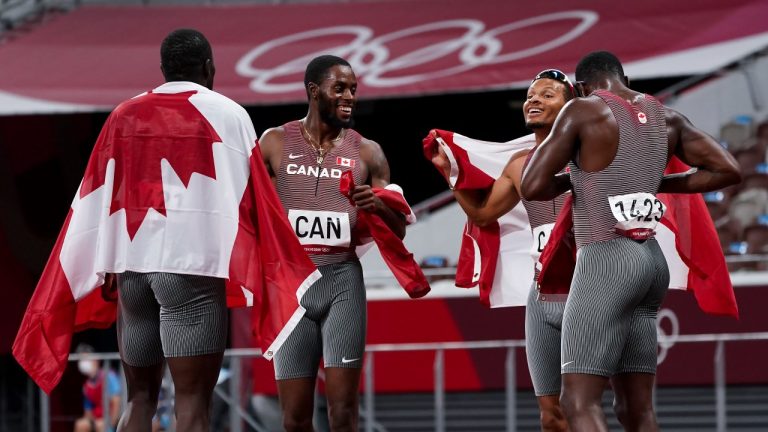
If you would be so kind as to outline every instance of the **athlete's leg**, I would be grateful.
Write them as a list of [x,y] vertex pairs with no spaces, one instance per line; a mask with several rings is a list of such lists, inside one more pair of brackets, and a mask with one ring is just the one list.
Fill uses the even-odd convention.
[[567,430],[567,423],[559,403],[561,380],[560,372],[561,360],[560,352],[562,317],[564,306],[564,302],[547,302],[538,300],[538,292],[535,281],[530,291],[526,307],[525,324],[526,355],[529,370],[538,402],[541,426],[542,431],[554,432]]
[[653,395],[657,358],[657,341],[656,320],[660,306],[666,294],[669,283],[669,274],[666,261],[660,248],[655,240],[649,240],[642,245],[655,266],[653,284],[632,315],[632,322],[626,344],[623,351],[617,373],[611,380],[615,393],[614,410],[625,429],[629,431],[654,431],[658,429],[653,403]]
[[228,313],[223,279],[210,277],[164,273],[152,273],[148,275],[155,295],[161,305],[160,318],[160,331],[164,353],[173,379],[175,391],[175,411],[177,423],[177,430],[196,432],[208,431],[210,427],[210,409],[213,390],[221,368],[227,337]]
[[127,385],[127,405],[119,421],[118,432],[141,432],[151,429],[152,418],[157,408],[159,391],[162,380],[164,362],[159,327],[160,307],[155,298],[145,274],[128,272],[117,275],[118,291],[118,316],[117,323],[118,343]]
[[315,382],[316,378],[312,377],[304,378],[282,379],[277,380],[278,392],[280,404],[283,415],[283,427],[286,432],[312,432],[313,428],[312,417],[313,419],[314,402]]
[[328,404],[328,416],[332,432],[358,431],[359,401],[358,392],[365,345],[366,317],[367,316],[365,291],[361,266],[357,261],[334,265],[332,274],[334,283],[333,299],[328,315],[321,321],[324,347],[323,354],[326,373],[326,393]]
[[127,387],[128,403],[125,410],[121,415],[117,430],[121,432],[139,432],[151,430],[152,419],[157,409],[159,391],[162,381],[164,364],[162,363],[153,366],[143,367],[132,366],[122,361]]
[[567,431],[568,427],[565,415],[560,404],[560,394],[552,394],[554,395],[537,396],[537,398],[540,414],[541,431],[546,432],[556,432]]
[[569,428],[575,432],[597,432],[608,431],[606,420],[601,405],[603,392],[608,381],[607,377],[596,375],[577,373],[564,373],[562,377],[563,383],[563,390],[560,400],[561,406],[567,417]]
[[641,245],[631,240],[622,238],[609,241],[590,244],[580,249],[575,272],[564,313],[562,343],[562,363],[563,383],[561,401],[570,427],[574,430],[607,430],[601,406],[602,396],[608,378],[617,372],[624,347],[628,338],[635,308],[645,296],[653,281],[653,264]]
[[210,409],[213,390],[216,384],[223,358],[223,352],[185,357],[171,357],[167,359],[174,385],[175,393],[175,401],[174,405],[178,431],[208,431],[210,426]]
[[655,378],[655,374],[639,373],[621,373],[611,378],[611,384],[615,392],[614,409],[617,417],[624,428],[627,432],[640,431],[657,431],[658,427],[652,401]]
[[277,382],[279,400],[283,417],[283,429],[288,432],[311,432],[313,428],[314,397],[317,373],[323,348],[320,329],[320,321],[327,311],[330,301],[328,293],[333,283],[327,276],[329,266],[320,266],[319,270],[324,275],[308,289],[301,300],[301,304],[306,310],[305,314],[275,355],[273,360]]
[[359,416],[359,386],[361,371],[359,368],[348,368],[326,367],[325,371],[326,381],[326,395],[328,402],[328,416],[332,432],[354,432],[358,431]]

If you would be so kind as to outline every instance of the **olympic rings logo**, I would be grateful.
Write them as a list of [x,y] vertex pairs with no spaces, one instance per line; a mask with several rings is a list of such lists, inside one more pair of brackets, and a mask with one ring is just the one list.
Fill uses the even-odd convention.
[[[658,346],[657,361],[657,365],[662,363],[666,359],[668,352],[675,344],[679,335],[679,321],[675,313],[670,309],[663,309],[659,311],[656,324],[657,335],[660,336]],[[668,329],[665,330],[663,324],[665,320],[668,324]]]
[[[373,29],[362,25],[347,25],[319,28],[282,37],[265,42],[252,49],[237,62],[235,69],[240,76],[251,78],[250,87],[254,92],[270,94],[292,92],[303,90],[303,80],[286,82],[286,77],[302,75],[307,64],[312,58],[322,54],[333,54],[347,59],[353,67],[359,81],[367,86],[383,88],[413,84],[459,74],[481,66],[505,63],[541,54],[566,44],[582,35],[597,22],[599,16],[595,11],[573,10],[542,15],[508,23],[489,30],[482,21],[474,19],[458,19],[433,22],[403,29],[379,36],[374,35]],[[504,53],[504,45],[498,36],[534,26],[562,20],[576,20],[576,24],[563,34],[540,44]],[[292,44],[301,44],[314,39],[333,36],[349,37],[350,41],[344,44],[324,46],[317,50],[272,67],[259,66],[271,53],[280,51]],[[446,30],[464,31],[460,36],[449,40],[444,40],[403,53],[394,53],[391,46],[395,41],[400,46],[407,44],[409,38],[417,38],[424,34]],[[458,53],[459,65],[445,65],[446,56]],[[420,66],[421,72],[394,76],[396,72]]]

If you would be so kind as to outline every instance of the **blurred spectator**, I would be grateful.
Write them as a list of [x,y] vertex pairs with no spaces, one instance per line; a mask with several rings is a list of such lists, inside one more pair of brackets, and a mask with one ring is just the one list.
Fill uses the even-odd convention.
[[727,143],[727,148],[733,153],[737,152],[745,148],[748,143],[749,138],[752,137],[753,127],[753,121],[751,117],[746,115],[736,116],[732,121],[722,126],[720,132],[720,140]]
[[[87,377],[83,385],[84,415],[75,422],[74,432],[115,432],[120,415],[121,399],[121,388],[120,379],[114,371],[103,369],[99,360],[85,358],[78,361],[78,370]],[[105,419],[103,413],[103,397],[105,393],[109,399],[109,416]],[[76,353],[92,353],[94,348],[83,344],[77,347]]]
[[745,189],[734,198],[729,209],[729,215],[731,220],[737,222],[740,230],[756,222],[759,215],[768,213],[768,189],[755,187],[748,187],[747,183],[749,178],[745,182]]
[[[751,254],[768,256],[768,214],[758,216],[758,223],[747,227],[744,232],[744,239],[747,246],[747,253]],[[762,259],[754,262],[754,269],[763,271],[768,270],[768,259]]]
[[741,167],[742,173],[746,175],[758,172],[758,165],[765,163],[765,153],[760,151],[760,149],[756,147],[752,147],[734,153],[734,156]]
[[730,202],[730,197],[723,191],[707,192],[703,194],[703,198],[707,206],[710,215],[716,227],[721,226],[725,221],[722,219],[727,219],[728,209]]
[[[432,256],[427,256],[422,259],[420,266],[423,269],[442,269],[450,267],[448,258],[444,256],[438,255],[430,255]],[[430,282],[447,279],[452,279],[455,277],[455,273],[453,274],[437,275],[431,275],[427,271],[427,280]]]

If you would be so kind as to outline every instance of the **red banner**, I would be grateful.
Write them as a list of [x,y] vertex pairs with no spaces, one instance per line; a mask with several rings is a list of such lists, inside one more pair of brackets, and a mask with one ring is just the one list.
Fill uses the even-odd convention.
[[740,58],[768,44],[768,11],[763,0],[698,0],[625,2],[619,8],[614,0],[594,0],[578,7],[559,2],[530,2],[525,5],[505,0],[448,1],[436,0],[395,1],[330,4],[205,7],[86,7],[56,18],[0,47],[0,114],[105,109],[160,83],[159,46],[162,39],[174,28],[191,27],[201,30],[212,42],[217,70],[215,89],[245,105],[304,101],[303,72],[310,58],[326,52],[346,57],[353,65],[360,83],[358,95],[365,98],[472,91],[523,86],[542,68],[557,67],[572,73],[579,58],[590,50],[605,49],[615,52],[627,66],[627,73],[635,78],[683,75],[710,70]]

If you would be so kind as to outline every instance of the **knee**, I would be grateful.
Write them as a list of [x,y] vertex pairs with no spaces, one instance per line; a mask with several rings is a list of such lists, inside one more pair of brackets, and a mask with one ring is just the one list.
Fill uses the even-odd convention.
[[333,403],[329,403],[328,412],[329,420],[332,430],[357,430],[357,420],[358,408],[356,403],[348,402],[337,402]]
[[566,416],[570,416],[578,410],[578,404],[574,397],[569,393],[563,392],[560,396],[559,402],[561,409]]
[[573,418],[571,417],[582,415],[589,412],[602,409],[599,400],[593,400],[579,395],[572,392],[563,392],[560,397],[560,406],[563,413],[566,418]]
[[159,394],[148,391],[135,391],[130,393],[128,399],[128,403],[136,406],[156,408],[158,404]]
[[613,408],[615,415],[623,427],[628,430],[634,430],[641,425],[645,425],[655,423],[655,414],[652,406],[644,404],[640,406],[636,405],[630,408],[626,403],[614,398]]
[[310,416],[310,418],[300,418],[292,416],[286,414],[283,418],[283,428],[285,432],[312,432],[313,430],[312,420]]

